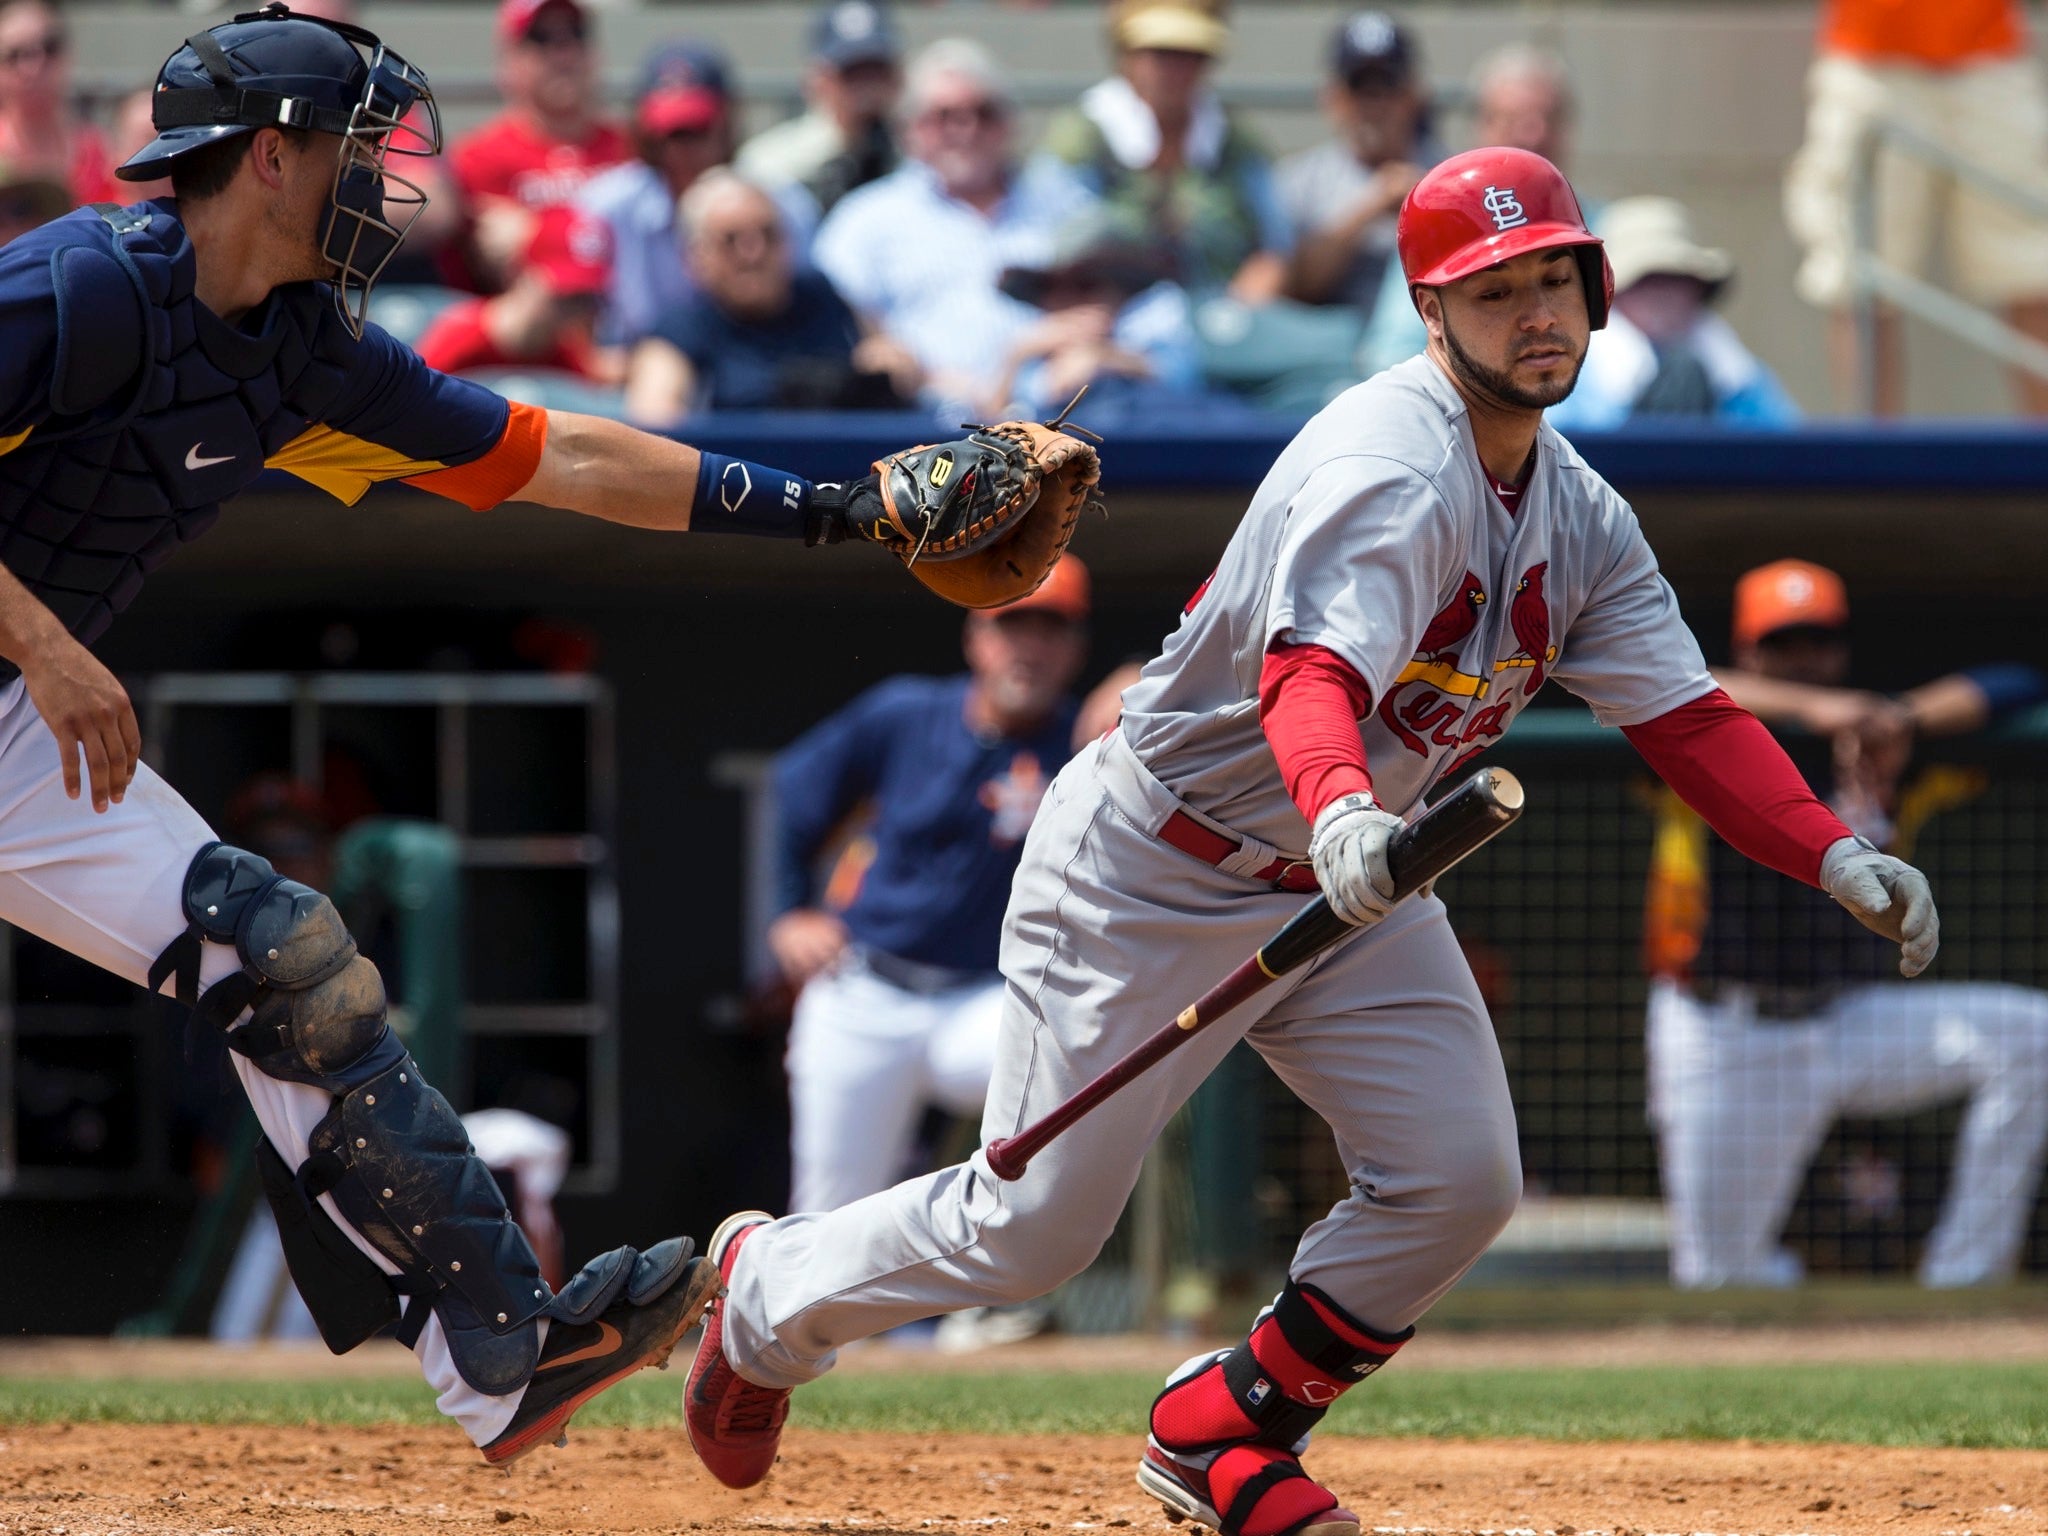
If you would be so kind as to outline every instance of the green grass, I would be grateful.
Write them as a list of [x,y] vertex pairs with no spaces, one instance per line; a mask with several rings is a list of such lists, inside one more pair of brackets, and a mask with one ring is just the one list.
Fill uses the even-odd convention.
[[[1388,1373],[1342,1401],[1325,1426],[1337,1434],[1471,1438],[1520,1437],[1554,1440],[1714,1439],[2048,1449],[2048,1372],[2038,1366],[1975,1363],[1946,1366],[1869,1365],[1725,1366]],[[1157,1382],[1141,1374],[990,1374],[832,1376],[797,1395],[794,1422],[818,1429],[925,1432],[1136,1434]],[[88,1381],[0,1378],[0,1425],[68,1421],[157,1423],[336,1424],[427,1423],[436,1418],[425,1388],[402,1381],[288,1382]],[[680,1371],[636,1378],[583,1411],[579,1424],[677,1428]]]

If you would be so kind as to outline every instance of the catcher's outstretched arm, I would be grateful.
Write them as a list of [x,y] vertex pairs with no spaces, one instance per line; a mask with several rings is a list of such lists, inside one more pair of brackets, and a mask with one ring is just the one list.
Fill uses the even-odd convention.
[[1005,422],[974,430],[966,438],[914,447],[881,460],[858,478],[815,484],[789,472],[706,452],[601,417],[550,411],[535,472],[514,497],[651,530],[739,533],[801,539],[809,545],[853,540],[879,543],[910,565],[918,579],[948,600],[965,607],[996,607],[1034,590],[1063,551],[1081,510],[1098,505],[1099,459],[1094,447],[1048,424]]
[[795,538],[806,538],[806,515],[815,490],[808,481],[785,472],[701,452],[697,448],[599,417],[562,411],[546,413],[546,434],[534,475],[514,497],[623,524],[656,530],[738,532]]

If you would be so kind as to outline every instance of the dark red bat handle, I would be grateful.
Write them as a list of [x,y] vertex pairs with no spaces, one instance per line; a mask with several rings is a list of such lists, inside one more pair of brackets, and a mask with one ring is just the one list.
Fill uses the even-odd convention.
[[[1047,1114],[1012,1136],[993,1139],[984,1150],[991,1171],[1007,1182],[1020,1177],[1039,1150],[1210,1023],[1356,929],[1332,911],[1327,899],[1319,895],[1283,926],[1261,948],[1166,1025]],[[1482,769],[1393,837],[1388,852],[1398,900],[1423,888],[1510,825],[1521,814],[1525,795],[1517,778],[1502,768]]]

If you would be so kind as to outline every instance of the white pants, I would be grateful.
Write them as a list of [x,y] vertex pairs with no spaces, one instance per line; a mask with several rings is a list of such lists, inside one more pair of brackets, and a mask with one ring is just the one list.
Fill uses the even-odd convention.
[[787,1053],[792,1121],[792,1211],[828,1211],[883,1189],[902,1176],[920,1118],[927,1105],[979,1117],[994,1065],[1004,995],[1000,976],[927,994],[909,989],[878,975],[851,951],[837,968],[812,978],[796,1003]]
[[2048,992],[1995,983],[1878,983],[1851,988],[1810,1021],[1759,1021],[1742,1001],[1701,1002],[1675,983],[1662,980],[1652,987],[1647,1040],[1651,1121],[1660,1134],[1662,1176],[1671,1229],[1671,1278],[1685,1288],[1791,1283],[1798,1275],[1776,1251],[1777,1239],[1808,1165],[1837,1116],[1908,1113],[1968,1095],[1949,1191],[1919,1267],[1923,1284],[1948,1287],[1990,1283],[2012,1276],[2020,1259],[2048,1135]]
[[[66,798],[55,743],[18,679],[0,692],[0,919],[140,985],[159,953],[184,930],[181,900],[185,873],[200,847],[215,838],[208,826],[157,773],[141,765],[122,802],[96,815],[88,798]],[[308,1135],[330,1109],[333,1097],[319,1088],[269,1079],[238,1053],[228,1053],[266,1137],[294,1170],[308,1158]],[[441,1412],[456,1419],[480,1446],[501,1433],[517,1406],[519,1396],[487,1397],[464,1384],[452,1363],[438,1319],[432,1319],[414,1348]],[[201,989],[240,967],[232,945],[203,946]],[[348,1225],[328,1195],[320,1203],[359,1247],[390,1274],[397,1269]]]
[[[1511,1104],[1497,1041],[1438,898],[1413,898],[1372,931],[1345,941],[1204,1031],[1051,1144],[1015,1183],[994,1179],[982,1154],[827,1212],[793,1214],[756,1230],[737,1254],[723,1308],[724,1346],[736,1370],[761,1386],[797,1386],[829,1369],[839,1346],[929,1315],[1041,1296],[1090,1264],[1113,1229],[1155,1136],[1236,1040],[1248,1037],[1281,1078],[1330,1125],[1351,1181],[1348,1195],[1302,1237],[1291,1269],[1372,1328],[1399,1332],[1451,1287],[1505,1225],[1521,1193]],[[1179,805],[1115,735],[1086,749],[1055,778],[1027,839],[1003,932],[1004,1013],[981,1136],[1011,1135],[1089,1081],[1252,954],[1307,900],[1210,867],[1157,840],[1156,831]]]

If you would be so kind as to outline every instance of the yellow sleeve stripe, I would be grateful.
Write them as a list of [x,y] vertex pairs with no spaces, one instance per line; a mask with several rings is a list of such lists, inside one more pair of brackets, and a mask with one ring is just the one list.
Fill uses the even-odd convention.
[[34,429],[32,425],[15,434],[0,437],[0,457],[11,452],[22,445],[29,437]]
[[284,470],[331,494],[346,504],[356,504],[376,482],[403,478],[447,468],[442,461],[412,459],[386,447],[326,426],[313,426],[266,459],[266,467]]

